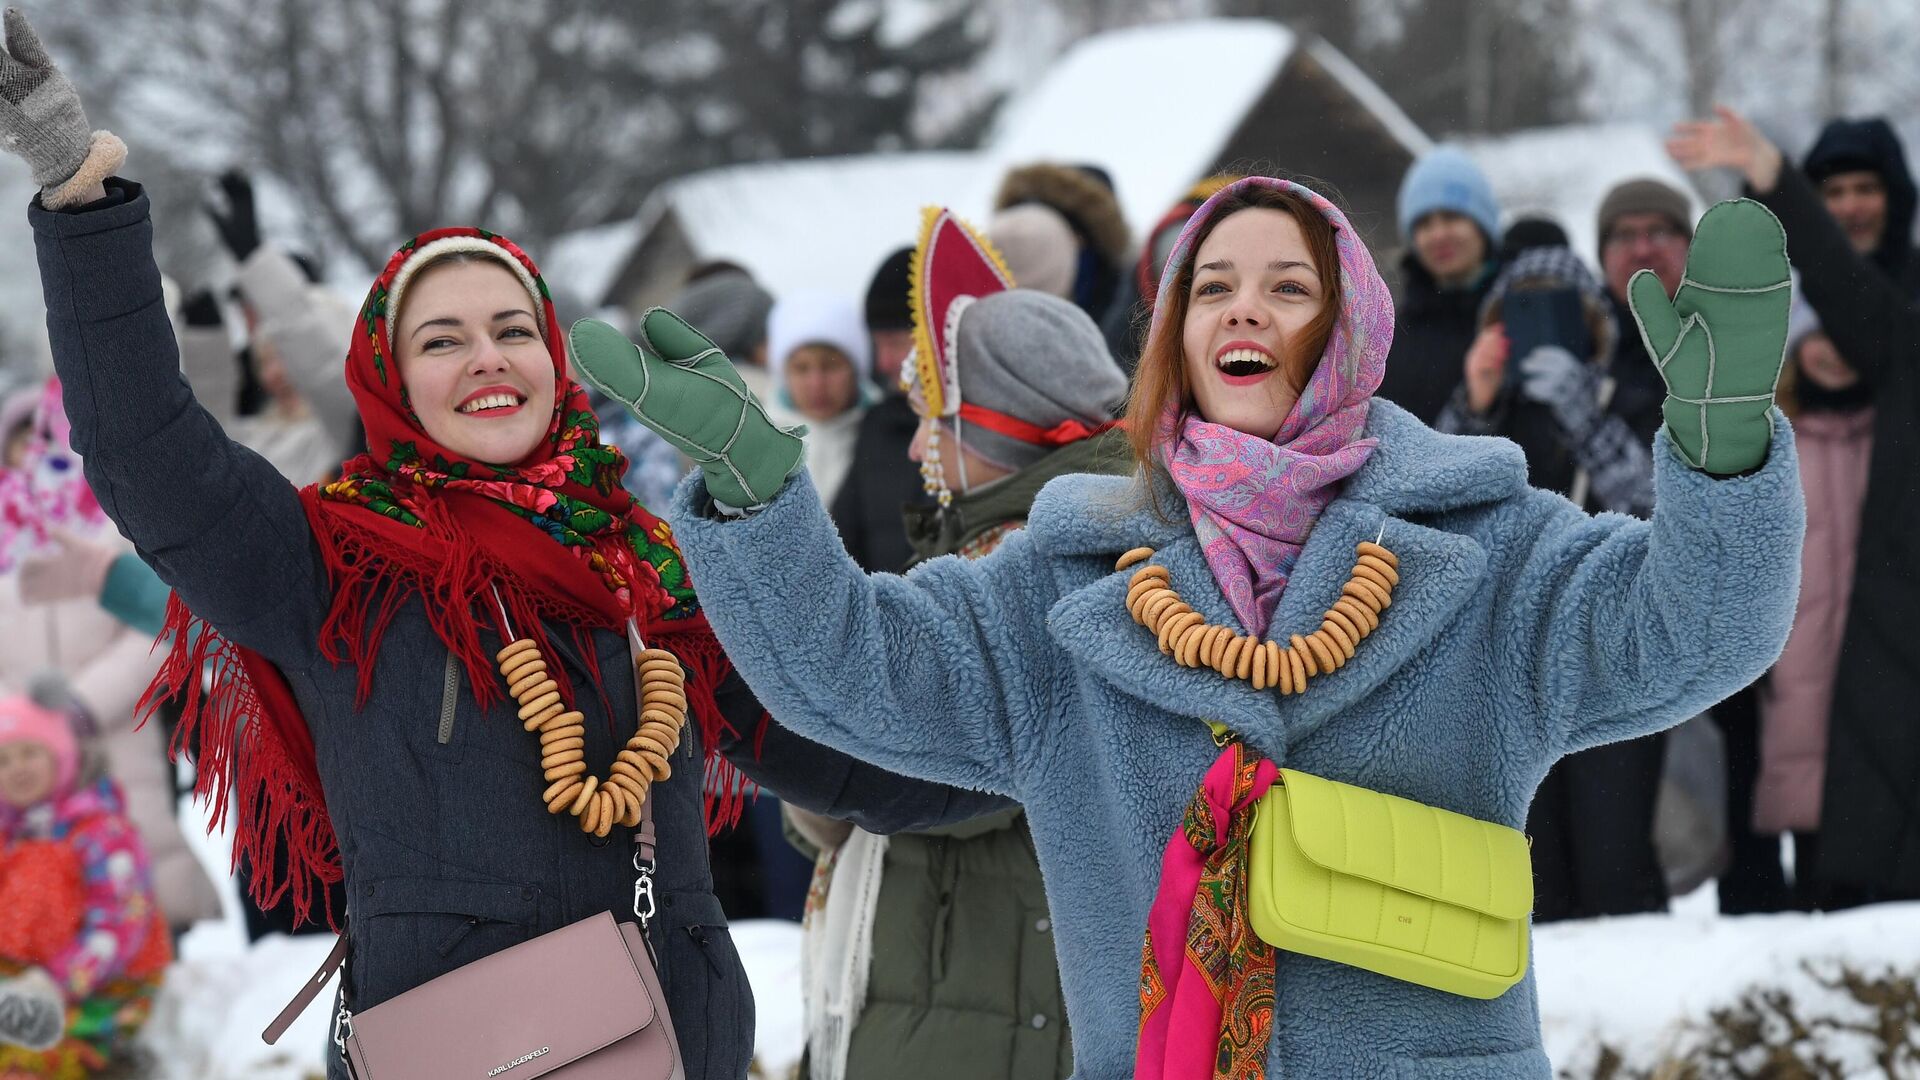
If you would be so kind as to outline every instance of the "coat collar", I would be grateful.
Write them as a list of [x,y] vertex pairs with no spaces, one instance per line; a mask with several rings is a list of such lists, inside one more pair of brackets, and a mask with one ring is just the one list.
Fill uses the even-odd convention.
[[1056,481],[1037,500],[1029,527],[1049,554],[1099,559],[1105,571],[1091,583],[1065,595],[1049,611],[1049,633],[1090,671],[1122,692],[1194,720],[1224,722],[1273,759],[1285,762],[1287,750],[1377,688],[1434,638],[1468,601],[1487,570],[1488,554],[1474,539],[1420,523],[1413,518],[1502,500],[1525,492],[1525,463],[1517,448],[1503,440],[1438,435],[1390,402],[1375,400],[1367,431],[1381,445],[1316,523],[1274,617],[1272,635],[1314,632],[1351,571],[1357,543],[1377,537],[1401,559],[1402,581],[1380,627],[1337,674],[1315,678],[1307,694],[1287,697],[1206,671],[1183,668],[1159,652],[1152,634],[1134,622],[1123,604],[1131,572],[1112,572],[1112,558],[1135,545],[1156,548],[1152,562],[1168,566],[1173,586],[1209,623],[1239,627],[1205,560],[1177,493],[1163,493],[1161,515],[1142,505],[1138,478],[1075,476]]
[[917,561],[957,552],[967,543],[994,527],[1025,520],[1039,492],[1056,477],[1081,473],[1112,475],[1126,472],[1132,466],[1125,433],[1116,428],[1054,450],[1040,460],[974,493],[955,495],[950,508],[932,504],[910,505],[903,509],[907,536]]

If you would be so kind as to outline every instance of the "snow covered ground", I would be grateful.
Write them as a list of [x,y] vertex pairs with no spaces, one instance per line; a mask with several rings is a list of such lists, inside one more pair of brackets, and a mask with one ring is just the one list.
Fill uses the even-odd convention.
[[[1920,972],[1920,903],[1882,906],[1835,915],[1718,916],[1711,885],[1675,902],[1672,914],[1542,926],[1533,936],[1546,1049],[1564,1076],[1586,1076],[1603,1042],[1640,1067],[1702,1040],[1709,1011],[1731,1005],[1754,985],[1785,988],[1805,1007],[1846,1009],[1814,976],[1842,962],[1870,975],[1885,971]],[[277,1047],[264,1047],[258,1034],[319,964],[332,944],[330,938],[270,939],[248,951],[235,908],[224,922],[203,924],[188,935],[149,1028],[149,1043],[167,1067],[164,1080],[299,1080],[320,1074],[330,1018],[327,1006],[317,1002]],[[799,986],[799,930],[790,922],[742,921],[732,929],[755,992],[758,1017],[756,1054],[763,1078],[785,1080],[800,1057],[803,1040]],[[1857,1047],[1830,1043],[1826,1050],[1860,1080],[1880,1075]],[[201,853],[211,867],[225,868],[217,839],[201,839]]]
[[[1746,990],[1761,986],[1788,991],[1804,1015],[1846,1015],[1861,1010],[1819,981],[1842,964],[1871,977],[1892,970],[1910,977],[1920,972],[1920,903],[1884,905],[1831,915],[1803,914],[1721,917],[1716,914],[1711,884],[1675,902],[1673,913],[1541,926],[1534,934],[1534,952],[1545,1046],[1556,1067],[1578,1077],[1594,1064],[1602,1040],[1639,1068],[1701,1043],[1711,1010],[1734,1005]],[[1824,1050],[1859,1080],[1884,1076],[1858,1045],[1829,1039]]]

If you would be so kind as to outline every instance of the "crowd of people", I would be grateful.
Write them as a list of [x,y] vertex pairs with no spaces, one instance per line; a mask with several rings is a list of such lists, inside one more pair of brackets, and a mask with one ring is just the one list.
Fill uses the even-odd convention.
[[[808,1077],[1547,1076],[1524,951],[1501,995],[1461,995],[1350,959],[1274,948],[1248,905],[1256,816],[1298,769],[1527,834],[1533,921],[1664,911],[1673,892],[1714,876],[1724,913],[1825,910],[1920,897],[1920,740],[1900,703],[1920,698],[1911,635],[1920,316],[1914,180],[1885,120],[1833,120],[1797,164],[1733,111],[1677,126],[1667,148],[1684,170],[1733,169],[1751,201],[1697,216],[1694,193],[1658,178],[1626,178],[1600,202],[1594,268],[1557,223],[1504,208],[1473,158],[1445,145],[1416,160],[1398,191],[1399,263],[1382,271],[1336,204],[1273,177],[1206,176],[1139,237],[1098,164],[1037,162],[1010,170],[980,223],[934,207],[874,269],[865,295],[771,292],[737,261],[697,265],[664,310],[567,329],[530,254],[479,227],[441,228],[400,245],[357,308],[324,285],[313,262],[264,235],[246,175],[226,174],[205,217],[231,257],[231,288],[178,290],[154,266],[147,195],[16,10],[0,63],[0,144],[26,160],[55,373],[16,384],[0,411],[0,1078],[144,1075],[136,1038],[182,931],[220,908],[180,832],[174,753],[232,831],[251,933],[342,931],[350,946],[335,1012],[366,1011],[483,957],[601,912],[635,910],[633,852],[609,839],[647,819],[659,845],[650,938],[687,1077],[745,1076],[755,1017],[728,918],[801,919]],[[1681,722],[1719,733],[1707,806],[1678,845],[1662,841]],[[683,731],[646,743],[659,703],[633,641],[677,657]],[[543,659],[503,682],[521,638]]]

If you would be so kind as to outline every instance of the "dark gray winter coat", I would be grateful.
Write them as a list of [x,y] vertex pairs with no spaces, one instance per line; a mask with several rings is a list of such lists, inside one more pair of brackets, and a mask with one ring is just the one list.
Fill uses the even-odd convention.
[[[101,505],[165,581],[221,634],[268,657],[286,675],[310,728],[345,871],[353,942],[346,990],[353,1008],[364,1009],[492,952],[602,911],[630,912],[634,875],[624,837],[596,841],[539,804],[539,754],[503,700],[483,711],[416,602],[403,610],[383,636],[368,708],[355,710],[356,669],[325,662],[316,647],[329,600],[326,572],[293,486],[257,455],[227,438],[184,383],[154,261],[148,200],[138,185],[115,180],[105,201],[70,214],[31,210],[56,365],[64,383],[74,442]],[[752,995],[712,888],[703,820],[699,739],[691,726],[670,779],[656,785],[659,914],[650,929],[690,1080],[729,1080],[745,1076],[754,1044]],[[789,802],[882,831],[931,827],[1006,806],[1003,800],[894,777],[776,729],[757,760],[745,747],[723,747],[738,764]],[[635,726],[633,674],[622,635],[595,635],[605,696],[581,694],[589,759],[607,761]],[[757,717],[760,708],[737,676],[719,690],[730,716]],[[583,658],[573,654],[571,632],[549,635],[576,685],[584,685]]]

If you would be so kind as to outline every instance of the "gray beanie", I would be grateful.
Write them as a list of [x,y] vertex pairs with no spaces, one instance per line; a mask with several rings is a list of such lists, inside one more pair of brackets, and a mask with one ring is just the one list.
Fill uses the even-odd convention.
[[774,298],[744,271],[729,270],[703,277],[685,286],[669,306],[672,311],[704,334],[735,363],[748,363],[755,348],[766,340],[768,321]]
[[[961,402],[1007,415],[1045,430],[1074,419],[1092,427],[1108,422],[1127,389],[1127,381],[1111,355],[1095,322],[1073,302],[1029,289],[1015,289],[986,296],[968,307],[959,320],[957,368]],[[971,451],[1000,466],[1018,470],[1041,460],[1058,447],[1025,442],[961,419],[959,439]],[[950,432],[956,421],[945,421]]]

